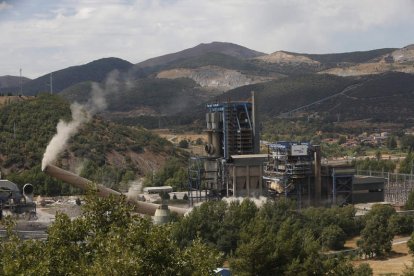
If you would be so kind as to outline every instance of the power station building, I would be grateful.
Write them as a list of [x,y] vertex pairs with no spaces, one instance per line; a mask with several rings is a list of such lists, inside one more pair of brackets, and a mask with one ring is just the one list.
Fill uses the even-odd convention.
[[208,104],[206,108],[206,123],[207,143],[204,148],[208,156],[198,156],[190,158],[189,171],[189,192],[190,203],[200,200],[219,197],[253,197],[266,196],[275,198],[286,197],[295,199],[300,207],[314,205],[342,205],[357,202],[375,202],[384,198],[383,185],[380,179],[365,179],[361,182],[355,175],[355,169],[348,165],[322,165],[320,147],[306,142],[298,142],[282,141],[269,144],[267,153],[260,154],[260,138],[256,100],[253,92],[250,101],[243,101]]
[[206,129],[208,141],[204,148],[208,156],[202,157],[194,157],[190,159],[189,174],[189,190],[190,200],[197,200],[204,196],[211,197],[231,196],[254,197],[262,196],[267,194],[267,189],[264,185],[263,180],[263,166],[268,154],[260,154],[260,142],[259,127],[257,121],[257,111],[253,93],[251,101],[245,101],[218,103],[207,105],[206,120]]

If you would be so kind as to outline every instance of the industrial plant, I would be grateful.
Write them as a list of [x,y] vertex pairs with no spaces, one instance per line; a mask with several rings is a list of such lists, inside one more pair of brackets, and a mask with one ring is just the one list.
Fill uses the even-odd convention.
[[[205,131],[206,135],[205,154],[201,156],[192,156],[189,161],[187,193],[190,207],[199,202],[220,199],[224,197],[270,198],[276,200],[280,198],[290,198],[296,201],[299,209],[308,206],[342,206],[348,204],[384,201],[385,177],[357,176],[354,168],[346,164],[331,164],[321,163],[321,147],[305,141],[274,141],[261,146],[260,133],[260,119],[258,115],[259,104],[253,91],[251,97],[248,101],[229,101],[206,104],[206,120]],[[35,212],[35,205],[30,199],[34,189],[30,184],[24,185],[22,197],[15,184],[3,181],[0,199],[1,206],[18,212]],[[123,194],[102,185],[96,184],[84,178],[45,162],[42,169],[47,174],[83,190],[94,190],[100,196],[106,197],[111,195],[118,196]],[[135,206],[138,213],[154,216],[154,223],[167,223],[170,211],[182,217],[189,209],[169,206],[165,203],[157,204],[142,201],[137,196],[126,199]],[[173,187],[165,186],[163,187],[147,188],[146,193],[171,192]]]
[[33,195],[34,187],[28,183],[23,186],[22,193],[16,184],[8,180],[4,180],[0,179],[0,220],[3,216],[3,213],[13,214],[24,215],[29,219],[36,218],[36,205],[33,201]]
[[384,201],[384,178],[366,177],[356,176],[355,168],[345,164],[322,164],[320,146],[301,141],[278,141],[267,144],[265,152],[260,150],[260,121],[258,115],[258,104],[253,91],[249,101],[229,101],[221,103],[207,104],[206,109],[206,131],[208,140],[205,146],[206,156],[197,156],[191,157],[189,167],[189,180],[188,191],[191,205],[199,201],[223,197],[267,197],[276,199],[283,197],[294,199],[297,203],[299,208],[309,206],[339,206],[356,203]]

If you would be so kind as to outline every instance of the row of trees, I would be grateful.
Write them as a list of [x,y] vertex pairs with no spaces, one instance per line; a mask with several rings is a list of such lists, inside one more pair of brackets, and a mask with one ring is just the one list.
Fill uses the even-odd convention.
[[249,199],[242,202],[235,201],[228,203],[221,201],[215,201],[207,202],[196,208],[174,226],[174,235],[178,243],[182,247],[188,246],[196,237],[224,253],[230,264],[231,269],[235,275],[289,275],[293,274],[306,275],[320,275],[328,273],[330,275],[372,275],[362,273],[371,269],[365,265],[355,268],[347,260],[320,253],[325,250],[343,248],[345,239],[359,233],[363,226],[363,222],[359,218],[355,219],[355,209],[351,206],[330,209],[320,208],[308,208],[299,213],[293,201],[269,201],[259,208]]
[[188,173],[186,169],[186,164],[183,159],[175,158],[170,158],[161,169],[156,172],[148,173],[144,180],[144,187],[153,186],[163,186],[165,185],[173,187],[174,191],[178,191],[182,190],[187,189],[188,177]]
[[[368,265],[353,266],[347,258],[335,256],[327,251],[343,248],[345,240],[356,235],[362,236],[358,243],[362,255],[369,256],[381,256],[390,252],[393,237],[397,234],[409,234],[413,232],[414,220],[409,216],[398,216],[392,207],[385,205],[376,205],[363,217],[355,217],[355,209],[351,206],[340,208],[308,208],[298,212],[295,203],[287,200],[267,201],[259,208],[250,200],[226,202],[222,201],[211,201],[194,208],[191,213],[182,218],[175,217],[171,223],[164,225],[153,225],[149,218],[144,218],[133,214],[131,207],[121,198],[103,199],[88,195],[81,216],[72,220],[64,214],[58,214],[55,221],[48,230],[48,239],[22,241],[12,232],[13,224],[9,219],[3,222],[8,230],[8,236],[0,245],[0,274],[7,275],[35,274],[40,275],[194,275],[211,275],[214,269],[223,265],[223,261],[227,260],[233,273],[239,275],[372,275],[372,271]],[[409,243],[410,249],[414,252],[414,235]]]
[[149,218],[143,218],[132,213],[131,207],[122,199],[111,198],[107,199],[88,197],[81,216],[72,220],[66,215],[61,213],[57,215],[54,223],[48,228],[48,238],[44,240],[20,240],[13,232],[13,223],[9,219],[5,222],[8,232],[8,236],[0,245],[0,275],[7,275],[212,275],[214,269],[220,266],[223,261],[223,255],[214,248],[209,246],[196,238],[187,247],[179,247],[173,235],[172,224],[158,226],[153,224]]

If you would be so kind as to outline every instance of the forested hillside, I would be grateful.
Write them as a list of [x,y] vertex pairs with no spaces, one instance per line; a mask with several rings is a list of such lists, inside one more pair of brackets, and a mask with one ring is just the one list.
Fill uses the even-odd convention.
[[[52,73],[52,78],[53,92],[57,93],[70,86],[85,81],[91,81],[100,82],[104,81],[109,73],[115,70],[122,72],[126,72],[134,66],[127,61],[117,58],[104,58],[102,59],[96,60],[83,65],[74,66],[53,72]],[[23,88],[23,95],[34,95],[50,91],[50,73],[24,83]],[[16,88],[7,88],[5,92],[15,92]]]
[[[84,176],[93,180],[101,182],[114,188],[125,188],[128,182],[153,170],[162,167],[167,157],[175,156],[179,157],[183,154],[177,151],[171,143],[141,128],[126,127],[95,117],[92,121],[81,128],[78,134],[71,139],[67,148],[58,161],[58,165],[68,169],[77,170]],[[34,99],[21,102],[12,103],[1,108],[0,133],[0,167],[3,175],[21,185],[27,182],[34,184],[36,193],[49,194],[66,194],[70,191],[69,187],[48,177],[39,170],[43,154],[48,143],[56,131],[57,122],[61,119],[70,120],[69,102],[58,96],[43,94]]]
[[[134,65],[126,61],[115,58],[100,59],[81,66],[75,66],[53,72],[53,90],[71,101],[86,102],[90,97],[92,82],[104,83],[113,82],[117,87],[107,96],[108,108],[102,116],[115,122],[131,126],[140,125],[149,128],[166,127],[181,127],[202,128],[205,104],[213,101],[245,100],[249,98],[252,90],[258,94],[260,118],[272,120],[280,116],[312,116],[328,122],[354,120],[366,120],[382,122],[410,123],[414,115],[411,107],[414,100],[413,74],[392,72],[402,67],[413,68],[410,62],[393,64],[388,56],[399,53],[409,59],[412,48],[406,47],[398,50],[390,48],[344,53],[320,54],[303,54],[281,51],[268,55],[231,43],[214,42],[197,46],[179,52],[154,58]],[[27,82],[23,87],[23,94],[33,94],[50,90],[50,74]],[[117,69],[119,74],[110,73]],[[232,70],[231,74],[225,70]]]
[[224,55],[241,59],[253,58],[265,54],[247,48],[236,44],[223,42],[214,42],[210,43],[203,43],[191,48],[180,51],[176,53],[173,53],[153,58],[147,60],[139,63],[136,66],[140,68],[149,67],[157,67],[172,63],[177,61],[195,57],[205,55],[209,53],[216,53]]
[[321,54],[300,54],[308,57],[312,59],[328,65],[335,65],[341,63],[360,63],[367,62],[373,59],[381,57],[383,55],[390,53],[397,48],[384,48],[382,49],[378,49],[367,51],[360,51],[343,53]]
[[[0,76],[0,89],[10,87],[20,87],[20,83],[24,84],[25,83],[29,81],[30,81],[30,79],[25,77],[12,76],[8,75],[9,76]],[[1,94],[1,89],[0,92]]]

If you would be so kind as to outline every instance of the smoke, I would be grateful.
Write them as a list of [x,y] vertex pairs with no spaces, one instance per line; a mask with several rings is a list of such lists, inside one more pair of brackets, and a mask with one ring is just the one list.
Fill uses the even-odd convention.
[[76,134],[82,125],[90,121],[95,114],[102,111],[107,108],[107,103],[105,97],[110,93],[117,90],[119,73],[116,70],[108,75],[103,89],[98,83],[92,83],[91,97],[85,104],[80,104],[76,102],[72,103],[70,107],[72,116],[72,121],[66,122],[61,119],[57,125],[57,132],[48,145],[44,154],[42,162],[42,170],[44,170],[47,164],[53,163],[57,160],[58,156],[66,147],[68,140]]
[[268,198],[263,196],[261,196],[257,198],[253,197],[224,197],[223,200],[230,204],[231,202],[235,201],[239,201],[240,203],[247,199],[250,200],[259,208],[261,207],[267,202]]
[[128,183],[128,187],[129,187],[128,191],[126,194],[127,198],[136,200],[138,196],[142,193],[143,181],[143,179],[139,179],[137,180],[129,181]]

